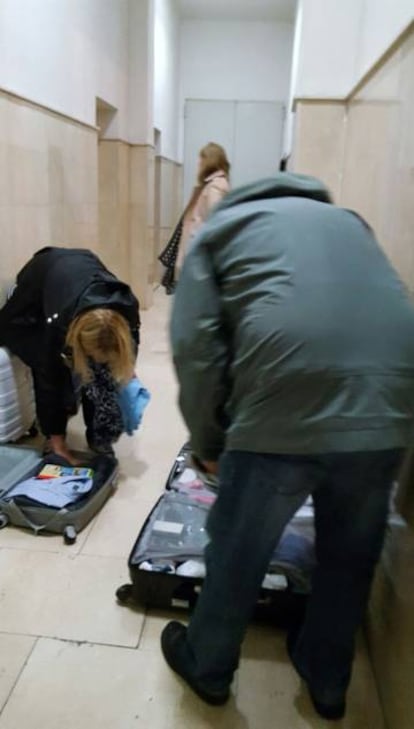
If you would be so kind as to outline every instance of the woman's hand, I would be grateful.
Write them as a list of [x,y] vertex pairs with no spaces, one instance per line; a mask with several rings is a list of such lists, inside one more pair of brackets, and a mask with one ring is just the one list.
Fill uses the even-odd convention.
[[51,450],[54,454],[59,456],[68,462],[70,465],[75,466],[80,465],[80,461],[77,459],[75,457],[68,448],[65,440],[64,436],[60,435],[51,435],[49,441]]

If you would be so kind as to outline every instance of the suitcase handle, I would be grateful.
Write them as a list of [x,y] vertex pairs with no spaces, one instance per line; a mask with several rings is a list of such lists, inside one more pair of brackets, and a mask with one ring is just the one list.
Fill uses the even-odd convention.
[[54,521],[64,513],[67,512],[65,508],[60,509],[52,516],[50,520],[43,524],[36,524],[30,520],[27,516],[16,503],[14,499],[9,501],[8,508],[9,513],[10,517],[10,521],[13,521],[13,514],[19,518],[26,526],[33,530],[36,534],[44,530],[47,530],[49,526],[53,524]]

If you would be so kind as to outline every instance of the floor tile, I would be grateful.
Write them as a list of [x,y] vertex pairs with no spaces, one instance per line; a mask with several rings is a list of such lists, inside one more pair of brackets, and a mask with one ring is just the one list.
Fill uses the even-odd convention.
[[146,614],[142,633],[139,645],[139,649],[145,651],[156,651],[160,650],[160,642],[161,632],[168,622],[172,620],[177,620],[185,624],[188,624],[189,614],[185,611],[171,611],[149,610]]
[[[117,500],[123,500],[130,502],[135,500],[144,501],[150,500],[154,502],[161,494],[165,487],[166,479],[166,469],[161,466],[157,472],[147,470],[146,474],[139,477],[129,476],[121,472],[116,496]],[[126,465],[124,460],[123,465]]]
[[115,590],[128,579],[126,560],[85,556],[71,557],[67,555],[2,549],[0,553],[0,625],[2,631],[118,645],[137,646],[144,616],[139,611],[124,610],[115,601]]
[[5,703],[34,646],[36,639],[22,635],[18,635],[0,634],[0,711]]
[[97,518],[81,551],[83,555],[90,555],[118,557],[126,561],[141,529],[155,503],[155,499],[146,501],[138,499],[129,502],[114,497]]
[[225,708],[206,707],[171,671],[165,663],[159,651],[149,652],[104,646],[85,645],[40,638],[0,718],[0,729],[16,729],[16,727],[74,729],[141,729],[229,729],[251,729],[237,709],[233,697]]
[[363,729],[385,729],[384,720],[371,664],[368,657],[365,641],[361,635],[358,639],[356,657],[354,663],[353,674],[351,684],[349,691],[347,716],[344,725],[347,729],[354,729],[354,726]]
[[382,729],[382,715],[371,670],[362,641],[359,642],[352,682],[349,692],[346,718],[339,722],[327,722],[320,718],[315,712],[304,684],[297,675],[290,663],[285,646],[286,634],[268,627],[250,627],[243,649],[243,655],[238,678],[237,708],[246,716],[250,728],[266,726],[269,718],[273,716],[273,726],[294,729],[320,729],[331,726],[337,726],[343,729]]
[[279,727],[273,723],[273,717],[268,717],[266,724],[259,725],[255,726],[248,723],[247,717],[239,711],[236,701],[233,695],[225,706],[221,707],[212,707],[205,704],[201,701],[191,692],[187,690],[183,694],[175,709],[171,722],[170,729],[290,729],[290,727]]
[[81,645],[53,640],[41,639],[38,643],[0,719],[0,729],[83,729],[172,729],[171,718],[183,692],[159,654],[102,646]]
[[249,728],[267,726],[271,716],[273,726],[297,729],[308,726],[301,720],[294,703],[294,699],[298,692],[300,684],[291,667],[285,651],[285,635],[269,629],[262,629],[253,627],[244,646],[243,655],[239,671],[237,703],[238,710],[247,718]]
[[74,555],[78,554],[81,550],[93,526],[93,521],[78,534],[76,542],[72,545],[65,544],[62,535],[46,534],[42,534],[36,535],[28,529],[20,529],[10,526],[0,531],[0,545],[5,548],[44,552],[63,553]]

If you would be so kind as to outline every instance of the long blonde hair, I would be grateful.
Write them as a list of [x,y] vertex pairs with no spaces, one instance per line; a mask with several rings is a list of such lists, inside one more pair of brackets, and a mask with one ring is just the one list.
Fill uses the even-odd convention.
[[198,182],[201,186],[207,177],[217,171],[223,171],[228,178],[230,168],[230,164],[227,158],[226,152],[222,146],[211,141],[200,150],[201,165],[198,177]]
[[81,378],[83,382],[88,382],[91,377],[89,361],[93,360],[107,365],[115,381],[124,384],[132,378],[135,360],[133,340],[127,320],[117,312],[111,309],[97,308],[80,314],[71,323],[66,338],[66,345],[72,349],[73,366],[74,370]]

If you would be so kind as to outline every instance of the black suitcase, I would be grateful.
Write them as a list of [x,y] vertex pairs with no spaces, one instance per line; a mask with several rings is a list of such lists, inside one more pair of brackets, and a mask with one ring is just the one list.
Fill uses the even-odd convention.
[[[119,603],[151,608],[192,610],[203,585],[203,573],[193,576],[184,573],[190,562],[202,570],[204,548],[208,540],[205,525],[209,509],[217,494],[215,479],[207,476],[198,469],[192,458],[188,446],[184,446],[178,455],[168,478],[165,491],[151,511],[140,532],[131,552],[128,563],[131,583],[120,586],[116,594]],[[314,542],[313,509],[308,501],[297,514],[287,528],[274,555],[259,596],[254,615],[256,620],[275,623],[281,627],[287,627],[303,615],[310,589],[311,573],[314,562],[313,546]]]

